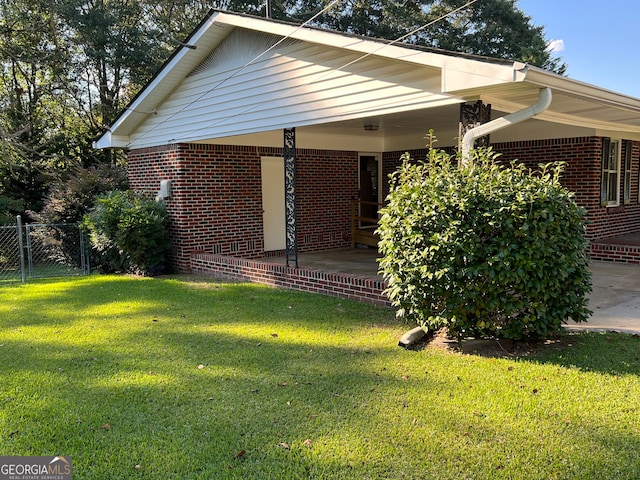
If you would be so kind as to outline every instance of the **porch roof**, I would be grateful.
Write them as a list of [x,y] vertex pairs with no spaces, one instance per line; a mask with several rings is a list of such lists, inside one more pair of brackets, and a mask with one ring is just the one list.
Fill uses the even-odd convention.
[[492,105],[495,112],[511,113],[535,103],[541,88],[550,87],[554,93],[551,107],[535,118],[546,122],[588,130],[593,134],[620,134],[627,138],[640,139],[640,100],[568,78],[522,63],[461,54],[345,34],[234,13],[212,10],[114,122],[110,129],[95,142],[95,148],[138,148],[182,142],[209,142],[243,135],[277,131],[287,127],[313,127],[318,132],[362,132],[363,121],[381,125],[384,136],[406,136],[412,127],[419,128],[422,133],[446,119],[457,125],[458,103],[479,100]]

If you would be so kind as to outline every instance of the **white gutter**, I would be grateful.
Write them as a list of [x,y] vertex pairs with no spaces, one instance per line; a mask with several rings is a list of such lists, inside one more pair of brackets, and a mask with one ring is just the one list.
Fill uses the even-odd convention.
[[550,106],[552,98],[552,93],[550,88],[547,87],[540,90],[538,102],[528,107],[505,116],[496,119],[471,129],[464,134],[462,141],[462,163],[465,164],[469,162],[469,154],[473,147],[476,138],[482,137],[496,131],[531,118],[543,112]]

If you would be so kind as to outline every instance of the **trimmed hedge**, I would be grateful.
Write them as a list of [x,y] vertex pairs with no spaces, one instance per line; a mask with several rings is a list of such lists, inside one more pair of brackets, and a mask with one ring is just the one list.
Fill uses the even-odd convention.
[[400,168],[391,176],[388,203],[383,209],[379,229],[381,254],[380,269],[388,283],[386,294],[401,316],[429,331],[447,327],[451,335],[462,337],[541,338],[557,333],[566,320],[586,321],[589,315],[587,294],[591,291],[591,277],[588,265],[584,210],[575,203],[570,192],[560,184],[562,164],[547,164],[534,173],[521,164],[501,165],[495,161],[498,155],[489,148],[472,151],[472,162],[458,167],[455,157],[432,148],[426,161],[416,163],[405,153]]

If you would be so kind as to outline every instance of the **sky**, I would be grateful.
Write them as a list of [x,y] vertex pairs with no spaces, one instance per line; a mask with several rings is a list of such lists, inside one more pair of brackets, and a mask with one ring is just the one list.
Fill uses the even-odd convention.
[[536,26],[544,26],[545,36],[555,48],[555,55],[560,57],[567,65],[567,76],[573,79],[634,97],[640,98],[640,0],[517,0],[517,7],[531,18],[531,23]]

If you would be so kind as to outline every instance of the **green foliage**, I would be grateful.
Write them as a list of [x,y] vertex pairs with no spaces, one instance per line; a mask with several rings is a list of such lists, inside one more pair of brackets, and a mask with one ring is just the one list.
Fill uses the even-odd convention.
[[[562,74],[566,72],[566,65],[548,51],[544,28],[533,24],[532,19],[516,6],[516,0],[484,0],[457,11],[463,2],[456,0],[428,0],[418,1],[410,0],[399,3],[395,1],[381,0],[366,2],[348,0],[317,19],[315,24],[330,29],[392,40],[404,37],[404,42],[459,52],[521,61]],[[315,0],[303,0],[291,16],[310,17],[321,8]],[[430,27],[415,31],[428,23]]]
[[569,335],[560,345],[546,345],[532,358],[487,358],[427,348],[420,353],[390,346],[405,328],[392,319],[389,310],[343,299],[240,283],[226,283],[191,277],[151,279],[94,275],[83,277],[0,284],[0,433],[0,455],[40,455],[44,452],[62,452],[73,457],[74,479],[299,480],[427,479],[448,480],[537,480],[564,479],[631,480],[640,478],[639,450],[640,336],[614,334]]
[[498,156],[488,148],[472,152],[473,161],[458,168],[450,155],[433,149],[425,162],[414,164],[406,153],[401,166],[391,177],[391,190],[379,226],[381,258],[380,268],[388,282],[387,294],[400,315],[430,330],[446,327],[456,336],[494,336],[515,339],[547,336],[556,332],[569,317],[578,322],[585,321],[589,314],[586,295],[592,289],[584,233],[584,210],[573,201],[572,196],[560,183],[561,164],[548,164],[535,174],[521,164],[499,165],[494,159]]
[[115,190],[126,190],[128,186],[127,172],[125,168],[106,164],[86,168],[78,168],[73,175],[64,180],[53,184],[45,200],[43,209],[39,213],[29,212],[31,216],[41,223],[76,223],[81,221],[83,217],[95,203],[96,197]]
[[134,272],[146,274],[154,274],[163,271],[169,244],[167,228],[168,218],[164,204],[130,191],[113,191],[99,198],[92,209],[84,218],[83,225],[88,232],[92,247],[100,253],[101,261],[97,266],[100,270],[110,272]]
[[0,226],[7,225],[15,225],[16,219],[16,212],[21,212],[23,204],[18,200],[10,198],[0,194]]

